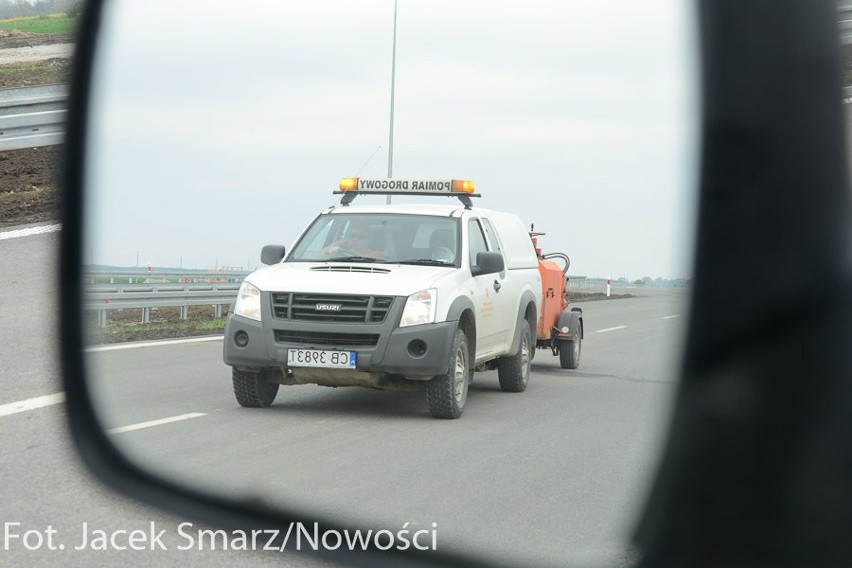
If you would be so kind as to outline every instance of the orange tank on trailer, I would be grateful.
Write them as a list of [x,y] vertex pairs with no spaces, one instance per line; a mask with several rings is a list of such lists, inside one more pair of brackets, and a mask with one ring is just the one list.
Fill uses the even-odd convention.
[[541,275],[543,304],[538,324],[537,334],[539,339],[550,339],[558,316],[568,307],[568,300],[565,293],[565,284],[566,280],[561,266],[550,260],[544,260],[539,258],[539,271]]
[[[576,369],[579,363],[583,333],[583,314],[580,308],[569,308],[569,300],[567,286],[567,274],[570,264],[570,258],[561,252],[543,254],[538,245],[538,238],[545,233],[535,233],[531,226],[530,236],[537,255],[542,285],[542,304],[538,320],[536,348],[549,348],[554,356],[559,356],[561,368]],[[564,266],[560,267],[552,258],[563,260]]]

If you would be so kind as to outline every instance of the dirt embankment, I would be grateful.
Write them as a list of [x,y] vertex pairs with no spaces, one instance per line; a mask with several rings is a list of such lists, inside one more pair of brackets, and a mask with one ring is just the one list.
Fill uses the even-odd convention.
[[[55,220],[58,216],[58,182],[62,152],[61,145],[0,152],[0,227]],[[40,36],[30,34],[12,33],[0,38],[0,88],[14,88],[66,82],[70,68],[71,45],[74,39],[72,35]],[[55,51],[63,56],[44,58],[44,48],[56,47]]]
[[58,193],[57,189],[62,146],[48,146],[46,147],[0,152],[0,227],[48,221],[58,219]]
[[222,317],[216,319],[212,305],[189,307],[187,319],[180,319],[180,308],[151,308],[149,315],[149,323],[141,324],[142,309],[127,309],[111,310],[107,312],[107,324],[105,328],[97,328],[97,312],[91,311],[85,314],[84,326],[89,344],[111,344],[138,341],[146,341],[201,336],[222,335],[230,306],[222,306]]
[[48,45],[65,44],[74,44],[74,37],[72,34],[52,35],[47,36],[29,33],[17,32],[8,33],[0,30],[0,50]]

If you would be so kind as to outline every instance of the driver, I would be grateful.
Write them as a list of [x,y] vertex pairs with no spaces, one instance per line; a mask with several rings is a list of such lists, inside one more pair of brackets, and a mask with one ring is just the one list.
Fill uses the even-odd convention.
[[329,245],[322,250],[323,254],[352,253],[366,257],[370,257],[382,259],[384,255],[383,251],[372,249],[370,243],[373,237],[373,233],[371,227],[368,223],[361,221],[357,221],[352,223],[345,237]]

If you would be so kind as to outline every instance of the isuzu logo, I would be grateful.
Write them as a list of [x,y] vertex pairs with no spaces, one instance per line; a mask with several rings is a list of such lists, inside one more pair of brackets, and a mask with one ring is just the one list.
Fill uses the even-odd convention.
[[333,311],[337,312],[341,311],[342,304],[330,304],[318,303],[314,306],[316,311]]

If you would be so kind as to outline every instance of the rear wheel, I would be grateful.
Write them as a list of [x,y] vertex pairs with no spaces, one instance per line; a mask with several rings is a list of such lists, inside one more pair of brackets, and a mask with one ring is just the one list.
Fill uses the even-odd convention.
[[239,404],[244,407],[267,407],[271,405],[275,398],[279,388],[279,384],[269,380],[274,371],[265,369],[258,372],[249,372],[232,369],[232,378],[234,394]]
[[524,320],[522,325],[521,334],[521,339],[518,351],[514,356],[497,359],[498,378],[501,389],[506,392],[523,392],[526,388],[528,384],[532,354],[533,349],[529,322]]
[[468,363],[469,356],[467,339],[463,331],[457,328],[454,336],[447,373],[436,377],[427,383],[426,387],[427,401],[431,415],[436,418],[445,418],[454,419],[460,417],[465,407],[470,377],[470,367]]
[[580,333],[578,330],[573,340],[560,340],[559,350],[560,364],[563,369],[574,369],[578,368],[580,360],[582,338]]

